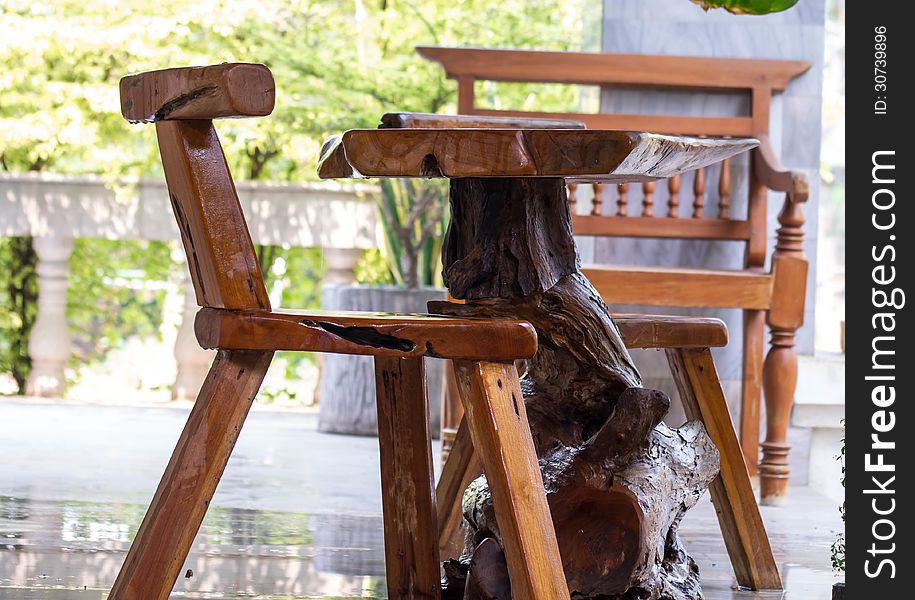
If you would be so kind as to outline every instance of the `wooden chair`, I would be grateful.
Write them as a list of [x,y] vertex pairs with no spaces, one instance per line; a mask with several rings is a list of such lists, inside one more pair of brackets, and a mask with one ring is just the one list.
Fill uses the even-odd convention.
[[[803,249],[803,204],[808,198],[807,174],[783,169],[768,139],[771,97],[811,66],[806,62],[717,58],[419,47],[421,56],[440,63],[449,77],[458,80],[458,111],[466,115],[520,119],[570,119],[596,129],[632,129],[679,135],[756,137],[761,143],[751,154],[748,209],[745,219],[731,213],[731,166],[725,160],[717,186],[719,199],[715,217],[706,217],[706,171],[696,171],[691,191],[681,190],[680,176],[667,180],[667,207],[655,207],[656,182],[645,182],[638,191],[628,184],[616,186],[616,208],[607,210],[609,191],[601,183],[594,184],[590,215],[573,215],[573,229],[577,235],[740,241],[746,245],[744,269],[734,271],[637,266],[588,265],[582,271],[609,304],[726,308],[743,308],[743,372],[740,429],[742,448],[752,475],[759,471],[763,502],[776,502],[784,497],[789,473],[787,432],[797,379],[796,330],[803,324],[807,267]],[[487,110],[474,105],[474,82],[489,81],[579,84],[603,86],[647,86],[654,89],[735,91],[750,95],[749,116],[709,117],[645,114],[591,114]],[[769,191],[785,193],[770,270],[766,271],[767,196]],[[767,428],[759,460],[760,398],[765,391]],[[771,329],[770,351],[763,363],[764,324]],[[576,203],[577,185],[569,184],[569,201]]]
[[[727,550],[739,585],[754,590],[783,589],[780,576],[760,513],[710,350],[727,344],[727,329],[720,320],[706,318],[617,314],[613,316],[628,349],[652,348],[665,351],[688,418],[701,421],[720,453],[721,471],[709,488]],[[461,500],[465,489],[482,471],[479,463],[480,453],[476,452],[466,421],[461,421],[436,490],[439,547],[442,558],[456,558],[463,549]]]
[[533,355],[537,347],[534,329],[525,322],[415,315],[272,311],[257,259],[212,118],[266,116],[274,107],[274,81],[267,67],[251,64],[225,64],[207,67],[170,69],[125,77],[120,83],[122,114],[132,122],[155,122],[168,188],[201,310],[195,324],[201,346],[219,350],[110,595],[114,600],[168,598],[220,479],[253,400],[277,349],[374,355],[377,383],[387,581],[391,599],[440,598],[440,575],[431,450],[423,365],[424,355],[451,358],[467,384],[462,391],[470,438],[481,451],[482,468],[491,484],[511,580],[518,597],[545,600],[569,597],[523,403],[512,403],[519,384],[513,360]]

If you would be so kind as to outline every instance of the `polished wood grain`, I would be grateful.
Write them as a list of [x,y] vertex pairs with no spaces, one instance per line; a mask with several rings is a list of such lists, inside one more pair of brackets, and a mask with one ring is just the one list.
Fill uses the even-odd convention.
[[559,119],[521,119],[509,117],[493,117],[466,115],[457,115],[401,112],[402,113],[388,113],[382,116],[380,128],[430,128],[435,129],[468,128],[523,129],[585,129],[585,124],[579,121]]
[[[749,239],[751,227],[749,221],[725,219],[700,219],[644,217],[629,217],[617,219],[593,215],[573,215],[572,219],[575,235],[677,239],[727,240],[744,241]],[[625,200],[621,209],[625,209]],[[677,209],[675,204],[671,209]]]
[[702,348],[727,346],[728,340],[728,332],[724,322],[715,318],[613,313],[612,317],[619,330],[627,349],[646,348]]
[[156,124],[158,141],[173,211],[179,227],[198,303],[202,306],[230,309],[256,308],[269,310],[270,304],[255,250],[218,137],[211,121],[196,120],[192,121],[164,121]]
[[537,350],[537,336],[531,324],[517,320],[465,319],[428,315],[403,315],[387,313],[318,311],[234,311],[202,309],[195,319],[195,331],[201,347],[258,350],[282,350],[399,357],[428,357],[458,359],[505,360],[531,357]]
[[809,191],[809,182],[805,172],[785,169],[778,159],[767,135],[760,135],[760,145],[753,154],[753,170],[754,174],[764,186],[771,190],[789,193],[795,203],[805,201]]
[[174,119],[206,119],[266,116],[273,111],[275,100],[275,84],[271,73],[264,65],[247,63],[225,63],[218,65],[167,69],[126,76],[120,82],[121,112],[125,119],[134,122],[150,122]]
[[677,268],[595,265],[584,265],[582,271],[609,304],[641,304],[667,306],[712,307],[725,307],[759,309],[767,309],[772,301],[773,278],[771,274],[743,271],[726,271],[707,269],[683,269]]
[[750,481],[748,473],[711,354],[708,349],[677,349],[667,349],[667,355],[687,417],[692,420],[701,420],[720,453],[720,472],[710,488],[727,550],[739,585],[756,590],[782,589],[782,583]]
[[454,365],[472,440],[484,469],[491,492],[510,578],[513,597],[540,600],[564,599],[570,597],[562,567],[562,563],[537,461],[517,372],[513,363],[455,361]]
[[477,129],[471,128],[431,129],[400,129],[351,130],[325,142],[318,171],[320,178],[397,177],[560,177],[621,182],[648,180],[673,176],[685,170],[698,168],[750,149],[757,143],[752,139],[709,139],[677,137],[627,131],[568,129]]
[[271,361],[273,352],[219,351],[199,394],[142,523],[130,548],[109,596],[113,600],[165,600],[170,594],[218,484],[246,417]]
[[416,51],[423,57],[440,63],[450,78],[469,77],[479,80],[518,82],[569,83],[600,85],[614,83],[669,87],[747,89],[762,87],[778,91],[784,90],[790,80],[807,71],[812,66],[809,62],[797,61],[601,53],[591,53],[418,46]]
[[384,526],[386,581],[390,600],[440,600],[440,571],[433,481],[434,475],[431,450],[431,432],[428,417],[428,402],[425,389],[425,376],[422,358],[396,358],[376,356],[375,367]]

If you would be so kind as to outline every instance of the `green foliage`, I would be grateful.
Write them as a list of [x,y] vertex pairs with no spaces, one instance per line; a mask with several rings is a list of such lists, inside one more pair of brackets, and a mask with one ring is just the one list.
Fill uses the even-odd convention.
[[31,243],[31,237],[0,238],[0,330],[3,334],[0,338],[0,373],[10,373],[15,381],[20,395],[24,394],[31,363],[28,353],[28,338],[37,313],[37,257]]
[[408,179],[382,179],[380,182],[382,193],[379,199],[380,219],[384,233],[383,255],[396,285],[412,288],[440,284],[439,259],[442,239],[446,230],[449,215],[448,206],[447,186],[444,180]]
[[[355,0],[163,0],[153,3],[136,0],[0,1],[0,170],[98,174],[112,182],[122,177],[162,177],[153,126],[130,126],[119,113],[118,82],[124,74],[159,68],[230,61],[262,62],[271,68],[277,81],[277,107],[270,118],[220,121],[218,126],[231,168],[237,179],[312,181],[321,144],[328,135],[350,128],[375,127],[384,111],[454,112],[455,84],[446,79],[440,67],[416,55],[415,45],[468,45],[563,50],[580,48],[583,0]],[[143,288],[141,281],[166,282],[173,267],[166,245],[79,240],[72,258],[68,308],[80,361],[97,359],[128,336],[158,333],[164,291]],[[481,98],[489,104],[526,107],[534,100],[549,110],[577,110],[579,93],[571,86],[544,89],[521,84],[482,84]],[[13,295],[28,302],[18,318],[6,306],[18,300],[0,299],[2,370],[15,370],[19,379],[30,314],[34,318],[34,296],[24,279]],[[305,308],[315,304],[315,255],[283,249],[290,285],[282,290],[283,303]],[[357,267],[360,282],[411,281],[400,267],[370,251]],[[431,237],[421,245],[416,263],[418,283],[434,283],[436,277]],[[9,263],[5,273],[28,273],[28,262]],[[17,353],[19,367],[10,366],[10,352]],[[274,265],[278,254],[264,258]]]
[[691,0],[695,3],[701,6],[706,10],[713,8],[723,8],[729,12],[736,14],[747,14],[760,15],[784,11],[792,7],[797,4],[799,0]]
[[[833,569],[838,572],[844,573],[846,568],[846,547],[844,534],[840,533],[831,547],[831,560]],[[846,440],[843,432],[842,443],[840,454],[836,458],[841,464],[842,475],[841,484],[844,489],[846,485],[846,465],[845,461],[846,455]],[[846,518],[846,508],[844,500],[839,509],[844,524]],[[844,429],[845,423],[844,417],[841,421]]]
[[[5,91],[0,106],[0,168],[12,171],[35,170],[141,176],[159,173],[152,126],[129,126],[119,114],[118,79],[126,73],[173,66],[234,61],[264,62],[273,70],[277,83],[277,106],[271,118],[223,121],[219,125],[235,175],[244,179],[313,180],[320,143],[328,134],[355,127],[375,127],[384,111],[452,111],[455,85],[445,79],[440,67],[419,57],[413,47],[418,44],[467,45],[574,50],[581,39],[581,2],[558,0],[382,0],[203,0],[192,2],[165,0],[152,4],[138,0],[57,0],[52,3],[4,0],[0,4],[3,33],[0,38],[0,87]],[[532,93],[523,86],[498,92],[503,102],[523,105]],[[574,102],[574,88],[566,86],[561,101],[549,105]]]
[[158,336],[162,320],[166,283],[177,266],[171,257],[169,245],[163,242],[125,241],[80,238],[75,241],[74,249],[69,262],[71,271],[67,299],[67,314],[75,349],[74,360],[81,364],[97,360],[110,350],[120,346],[130,336]]

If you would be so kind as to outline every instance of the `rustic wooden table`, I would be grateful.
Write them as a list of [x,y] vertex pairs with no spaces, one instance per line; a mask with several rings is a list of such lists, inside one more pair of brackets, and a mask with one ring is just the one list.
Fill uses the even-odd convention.
[[[616,597],[636,588],[680,598],[697,598],[699,581],[694,562],[677,537],[677,525],[718,473],[718,453],[701,424],[693,422],[673,431],[660,421],[670,406],[666,394],[644,388],[605,303],[583,275],[573,238],[565,184],[567,180],[623,183],[665,178],[714,163],[754,147],[755,139],[701,139],[634,132],[569,129],[442,127],[429,121],[405,127],[349,131],[326,142],[319,168],[320,178],[399,177],[449,177],[452,216],[443,249],[444,281],[453,297],[468,302],[438,308],[453,315],[510,317],[530,321],[538,331],[539,351],[527,364],[523,394],[570,586],[584,598],[601,595]],[[499,536],[485,479],[476,481],[463,500],[469,529],[468,544]]]

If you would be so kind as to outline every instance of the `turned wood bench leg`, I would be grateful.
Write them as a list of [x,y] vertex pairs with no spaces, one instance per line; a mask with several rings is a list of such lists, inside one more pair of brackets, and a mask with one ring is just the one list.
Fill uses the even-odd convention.
[[212,365],[143,521],[132,544],[109,597],[113,600],[163,600],[169,597],[224,470],[248,412],[272,359],[273,352],[230,351],[221,349]]
[[530,600],[553,600],[569,598],[569,593],[529,426],[517,371],[513,363],[454,361],[454,367],[464,406],[470,437],[480,459],[491,490],[496,516],[502,538],[512,589],[512,597]]
[[729,556],[739,584],[755,590],[768,589],[782,589],[781,580],[750,481],[748,473],[710,350],[703,349],[667,349],[667,355],[687,417],[691,420],[700,420],[720,453],[720,472],[709,488]]
[[384,527],[384,541],[388,592],[391,600],[439,600],[441,591],[439,555],[436,537],[437,523],[433,486],[434,475],[423,358],[396,358],[375,356],[375,363]]

